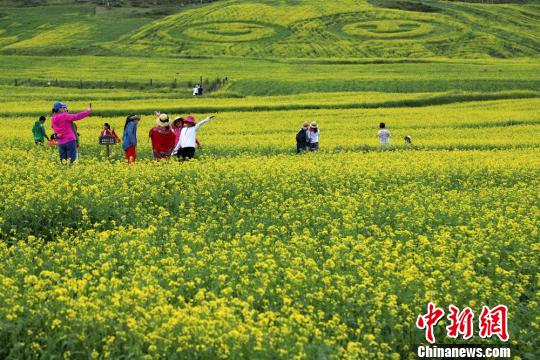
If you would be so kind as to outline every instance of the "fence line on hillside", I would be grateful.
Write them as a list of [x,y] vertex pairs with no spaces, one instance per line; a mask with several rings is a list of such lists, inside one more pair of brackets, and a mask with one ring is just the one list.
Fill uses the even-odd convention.
[[96,80],[98,81],[72,80],[64,80],[54,79],[50,80],[36,79],[15,79],[7,82],[13,86],[58,87],[68,88],[91,89],[130,89],[134,90],[157,89],[191,89],[197,84],[201,84],[206,92],[216,91],[225,86],[228,82],[228,77],[218,78],[213,80],[203,79],[202,75],[198,81],[190,80],[185,82],[181,82],[176,78],[166,81],[157,81],[151,78],[145,82],[138,81],[136,82],[126,80],[122,81]]

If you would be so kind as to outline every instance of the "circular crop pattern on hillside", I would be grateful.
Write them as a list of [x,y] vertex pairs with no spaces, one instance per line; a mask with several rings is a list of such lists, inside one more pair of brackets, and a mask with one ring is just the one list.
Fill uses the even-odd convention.
[[367,38],[382,39],[391,39],[412,38],[431,33],[434,29],[433,25],[419,20],[408,20],[386,19],[351,23],[343,26],[342,30],[345,34]]
[[375,11],[340,13],[301,21],[289,25],[293,32],[312,34],[316,36],[321,33],[326,33],[323,38],[328,39],[332,37],[349,39],[355,41],[386,41],[403,40],[407,42],[414,41],[438,41],[447,42],[461,36],[466,31],[466,27],[448,17],[437,14],[422,14],[394,13]]
[[277,33],[277,28],[275,25],[249,22],[216,22],[210,23],[195,24],[184,30],[181,34],[196,40],[211,42],[228,42],[232,43],[237,42],[244,42],[255,41],[275,36]]

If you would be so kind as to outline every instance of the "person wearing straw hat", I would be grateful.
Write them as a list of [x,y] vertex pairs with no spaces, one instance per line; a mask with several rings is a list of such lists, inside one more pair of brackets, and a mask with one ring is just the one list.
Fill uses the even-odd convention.
[[175,145],[177,144],[180,138],[180,133],[181,131],[184,127],[184,118],[180,117],[176,117],[173,121],[171,128],[173,132],[175,135]]
[[309,150],[312,151],[318,151],[319,147],[319,130],[318,125],[314,120],[310,125],[308,133],[309,145]]
[[195,147],[197,144],[197,134],[201,126],[214,118],[214,116],[209,116],[204,119],[197,124],[193,116],[187,116],[184,121],[186,125],[181,131],[179,140],[175,147],[173,151],[178,157],[180,159],[187,160],[193,158],[195,154]]
[[154,159],[159,161],[161,159],[170,157],[175,146],[175,135],[171,128],[169,116],[166,114],[161,114],[158,112],[156,112],[157,118],[156,117],[157,126],[151,129],[149,133],[149,138],[151,139],[153,151]]

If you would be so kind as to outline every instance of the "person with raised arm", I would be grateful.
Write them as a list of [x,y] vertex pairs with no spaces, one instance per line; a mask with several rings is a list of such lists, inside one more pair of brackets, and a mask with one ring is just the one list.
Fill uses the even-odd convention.
[[60,161],[69,160],[71,164],[78,159],[77,139],[78,137],[74,128],[74,122],[86,118],[92,111],[92,104],[90,104],[87,110],[76,114],[69,114],[67,105],[59,101],[53,104],[51,124],[54,131],[57,137],[57,141],[59,150]]
[[122,149],[124,150],[126,159],[129,165],[136,161],[137,156],[136,152],[137,142],[137,126],[140,120],[140,116],[133,114],[127,116],[124,128],[122,143]]
[[214,118],[214,116],[209,116],[204,119],[197,124],[193,116],[189,116],[185,118],[184,122],[186,125],[181,131],[179,140],[174,149],[172,153],[176,153],[179,159],[181,158],[184,160],[192,159],[195,155],[195,150],[197,143],[197,134],[202,125],[203,125]]

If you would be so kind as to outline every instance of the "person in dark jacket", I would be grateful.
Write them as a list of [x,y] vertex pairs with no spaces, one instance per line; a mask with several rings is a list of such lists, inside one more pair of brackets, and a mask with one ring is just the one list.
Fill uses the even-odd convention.
[[309,140],[308,135],[309,128],[309,124],[308,122],[304,122],[302,127],[299,131],[296,136],[296,145],[297,153],[308,150],[307,149],[308,144]]

